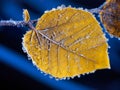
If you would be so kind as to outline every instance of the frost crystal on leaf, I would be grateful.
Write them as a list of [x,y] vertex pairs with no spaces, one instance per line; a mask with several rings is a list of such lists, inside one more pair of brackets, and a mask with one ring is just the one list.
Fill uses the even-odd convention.
[[[28,31],[24,36],[23,41],[24,45],[23,45],[32,59],[40,70],[47,74],[48,74],[56,78],[56,80],[65,78],[69,80],[70,78],[74,78],[76,76],[82,75],[87,73],[87,74],[98,69],[110,68],[108,55],[107,51],[108,47],[106,40],[106,39],[99,24],[92,14],[89,12],[85,10],[81,10],[74,8],[62,6],[55,9],[55,8],[50,11],[46,12],[38,21],[35,30]],[[100,63],[103,62],[105,63]]]

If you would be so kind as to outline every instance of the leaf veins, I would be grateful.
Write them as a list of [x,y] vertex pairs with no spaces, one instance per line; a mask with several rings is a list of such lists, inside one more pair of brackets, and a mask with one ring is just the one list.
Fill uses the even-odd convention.
[[109,60],[107,50],[108,46],[106,42],[106,38],[104,36],[100,26],[95,18],[88,12],[82,10],[78,10],[74,8],[73,8],[68,7],[61,10],[60,9],[52,11],[49,12],[44,14],[38,21],[36,26],[36,30],[37,34],[32,30],[27,32],[24,37],[23,42],[25,49],[26,47],[27,52],[40,70],[53,76],[58,78],[62,78],[71,77],[82,74],[94,71],[97,69],[100,69],[109,68]]

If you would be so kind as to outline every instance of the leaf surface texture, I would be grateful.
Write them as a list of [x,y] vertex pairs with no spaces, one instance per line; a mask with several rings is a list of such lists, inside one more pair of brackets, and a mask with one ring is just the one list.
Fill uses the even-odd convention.
[[37,34],[32,30],[28,31],[24,36],[23,40],[23,44],[28,54],[32,59],[32,60],[37,66],[40,70],[53,76],[53,77],[60,78],[73,77],[82,74],[88,73],[94,71],[98,69],[110,68],[108,55],[107,51],[108,47],[105,36],[104,36],[101,28],[97,21],[93,16],[92,14],[83,10],[79,10],[74,8],[66,7],[66,8],[50,11],[44,14],[38,21],[36,26]]

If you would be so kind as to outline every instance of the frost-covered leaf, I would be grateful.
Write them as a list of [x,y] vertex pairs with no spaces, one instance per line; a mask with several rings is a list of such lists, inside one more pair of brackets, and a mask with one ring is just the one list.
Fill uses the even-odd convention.
[[119,38],[120,36],[120,0],[107,0],[105,5],[103,7],[100,13],[101,20],[105,27],[108,32],[114,36]]
[[50,11],[46,13],[39,19],[37,24],[36,27],[37,32],[36,33],[32,30],[28,31],[24,36],[23,40],[23,44],[28,54],[32,59],[32,60],[39,69],[44,72],[53,76],[53,77],[60,78],[73,77],[78,75],[87,73],[92,72],[98,69],[110,68],[108,55],[107,51],[108,47],[105,36],[104,35],[100,26],[97,21],[93,16],[92,14],[83,10],[79,10],[74,8],[66,7],[66,8],[54,10]]

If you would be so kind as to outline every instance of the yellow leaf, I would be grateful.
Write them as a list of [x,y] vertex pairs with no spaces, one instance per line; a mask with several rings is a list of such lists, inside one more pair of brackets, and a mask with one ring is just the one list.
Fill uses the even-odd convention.
[[28,11],[29,10],[25,9],[23,11],[23,17],[25,22],[28,22],[30,20],[30,16]]
[[87,73],[92,72],[98,69],[110,68],[108,55],[107,51],[108,47],[105,36],[104,36],[101,28],[97,21],[93,16],[92,14],[83,10],[79,10],[74,8],[67,7],[65,8],[47,12],[39,19],[37,24],[36,27],[37,32],[36,33],[32,30],[27,32],[24,36],[23,40],[23,44],[28,54],[32,59],[32,60],[35,64],[40,70],[53,76],[53,77],[60,78],[73,77],[78,75]]

